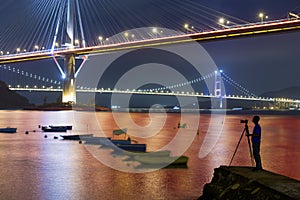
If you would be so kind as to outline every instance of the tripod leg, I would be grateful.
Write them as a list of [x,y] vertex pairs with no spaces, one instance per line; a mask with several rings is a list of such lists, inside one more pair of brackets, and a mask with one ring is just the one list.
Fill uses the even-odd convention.
[[238,148],[243,136],[246,129],[244,129],[241,135],[235,150],[233,155],[229,164],[230,167],[231,165],[231,164],[234,158]]
[[250,153],[250,157],[252,166],[254,166],[253,155],[251,146],[249,136],[247,136],[248,140],[248,144]]

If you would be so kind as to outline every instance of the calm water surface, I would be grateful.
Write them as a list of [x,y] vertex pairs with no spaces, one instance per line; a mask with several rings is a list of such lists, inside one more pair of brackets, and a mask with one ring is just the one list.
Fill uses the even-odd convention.
[[[90,112],[62,111],[58,112],[17,111],[0,111],[0,127],[12,126],[18,128],[18,132],[14,134],[0,134],[0,199],[109,199],[196,199],[201,195],[203,185],[211,180],[214,168],[223,165],[228,165],[244,128],[244,124],[240,124],[240,119],[251,119],[251,115],[227,115],[223,122],[223,130],[216,144],[207,156],[201,159],[199,157],[199,149],[203,143],[210,120],[210,115],[201,115],[200,120],[199,134],[196,134],[191,144],[184,154],[189,156],[188,168],[162,169],[144,173],[133,173],[125,172],[126,168],[131,169],[136,167],[137,163],[124,161],[123,157],[112,155],[112,150],[80,144],[76,141],[68,141],[53,139],[60,133],[49,133],[45,139],[44,134],[38,131],[25,134],[25,131],[38,130],[38,125],[67,125],[72,124],[75,128],[67,134],[78,134],[93,133],[96,137],[100,132],[107,136],[111,137],[112,130],[133,122],[150,134],[152,133],[151,137],[138,137],[140,130],[128,127],[128,134],[139,143],[147,143],[147,151],[155,151],[161,149],[173,139],[177,131],[177,124],[180,119],[180,114],[164,114],[156,113],[149,115],[145,113],[131,113],[129,118],[125,113],[117,113],[117,121],[111,113],[101,112],[96,113]],[[300,180],[300,116],[266,116],[261,116],[261,124],[263,129],[262,148],[263,167],[268,170]],[[243,137],[232,165],[250,166],[249,150],[246,137]],[[113,164],[126,166],[124,171],[113,169],[99,161],[99,155],[106,158],[111,158]],[[187,124],[198,117],[194,114],[187,114],[188,119]],[[185,134],[193,134],[196,130],[191,131],[188,127]],[[254,125],[249,123],[250,131]],[[177,151],[171,154],[176,155]]]

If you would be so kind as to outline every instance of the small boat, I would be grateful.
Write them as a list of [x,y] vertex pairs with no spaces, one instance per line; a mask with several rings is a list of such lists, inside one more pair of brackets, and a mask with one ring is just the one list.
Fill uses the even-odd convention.
[[111,138],[107,137],[86,137],[81,139],[85,142],[84,144],[99,145],[100,145],[105,142],[111,140]]
[[170,156],[170,153],[172,153],[168,150],[162,150],[164,151],[148,152],[137,152],[129,151],[125,151],[121,152],[125,155],[130,156],[149,156],[158,157],[162,156],[166,157]]
[[60,128],[64,129],[64,128],[68,130],[72,130],[72,125],[62,126],[53,126],[51,125],[48,127],[53,128]]
[[44,125],[41,129],[45,132],[67,132],[68,129],[65,127],[46,127]]
[[116,145],[127,145],[131,144],[131,140],[130,139],[124,140],[114,140],[109,138],[109,140],[107,137],[106,141],[104,138],[100,143],[100,145],[107,147],[113,146]]
[[52,125],[48,126],[39,126],[39,128],[45,132],[66,132],[68,130],[72,130],[72,125],[64,126],[55,126]]
[[17,128],[12,128],[8,127],[6,128],[0,128],[0,132],[3,133],[16,133]]
[[161,157],[155,156],[134,156],[134,160],[135,160],[141,163],[141,164],[154,165],[185,165],[186,167],[189,158],[186,156],[173,157],[167,156],[159,156]]
[[146,152],[146,144],[120,144],[116,146],[126,151],[137,152]]
[[65,140],[84,140],[88,138],[93,137],[93,134],[84,134],[80,135],[76,134],[78,135],[59,135]]
[[127,135],[127,128],[122,128],[124,129],[117,129],[113,130],[113,139],[114,137],[114,136],[118,136],[124,134],[124,139],[126,139]]
[[123,128],[125,129],[117,129],[113,130],[113,135],[116,135],[127,134],[127,128]]

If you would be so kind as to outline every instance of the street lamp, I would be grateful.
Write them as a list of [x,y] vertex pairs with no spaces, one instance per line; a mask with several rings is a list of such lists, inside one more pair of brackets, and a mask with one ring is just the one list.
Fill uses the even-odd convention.
[[126,39],[126,41],[130,41],[128,40],[129,34],[128,32],[127,32],[125,32],[124,35]]
[[266,20],[270,17],[264,15],[264,13],[259,13],[259,15],[258,15],[261,20],[262,24],[264,20],[265,18]]
[[76,39],[75,42],[75,46],[79,46],[80,43],[78,39]]
[[158,34],[158,30],[155,26],[152,30],[152,34],[153,32],[155,36],[157,39]]
[[224,25],[225,21],[225,19],[224,18],[220,18],[219,21],[220,24]]
[[[186,23],[185,25],[184,23],[184,28],[187,32],[188,34],[189,30],[191,33],[192,29],[191,30],[190,25]],[[192,27],[193,29],[193,26]]]
[[102,45],[103,37],[101,36],[99,36],[98,39],[100,43],[100,45]]
[[[230,21],[229,21],[224,18],[220,18],[218,22],[219,22],[219,24],[223,27],[227,27],[225,26],[231,24],[230,23]],[[225,25],[225,24],[226,24],[227,25]]]
[[39,48],[39,46],[37,45],[35,45],[34,48],[37,52]]
[[20,52],[20,48],[17,48],[16,51],[18,54]]

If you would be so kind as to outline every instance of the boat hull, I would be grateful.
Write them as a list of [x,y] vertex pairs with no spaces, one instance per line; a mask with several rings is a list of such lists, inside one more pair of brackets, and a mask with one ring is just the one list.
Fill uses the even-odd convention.
[[166,157],[160,156],[162,157],[152,156],[134,156],[134,160],[135,160],[141,163],[141,164],[152,165],[167,165],[165,166],[172,165],[182,165],[186,166],[189,158],[186,156],[174,157],[164,156]]
[[61,135],[61,137],[65,140],[84,140],[85,138],[89,138],[93,136],[93,134],[84,134],[82,135]]
[[133,152],[146,152],[146,144],[120,144],[116,146],[123,150]]
[[11,128],[7,127],[9,128],[0,128],[0,133],[16,133],[17,129],[18,128]]

